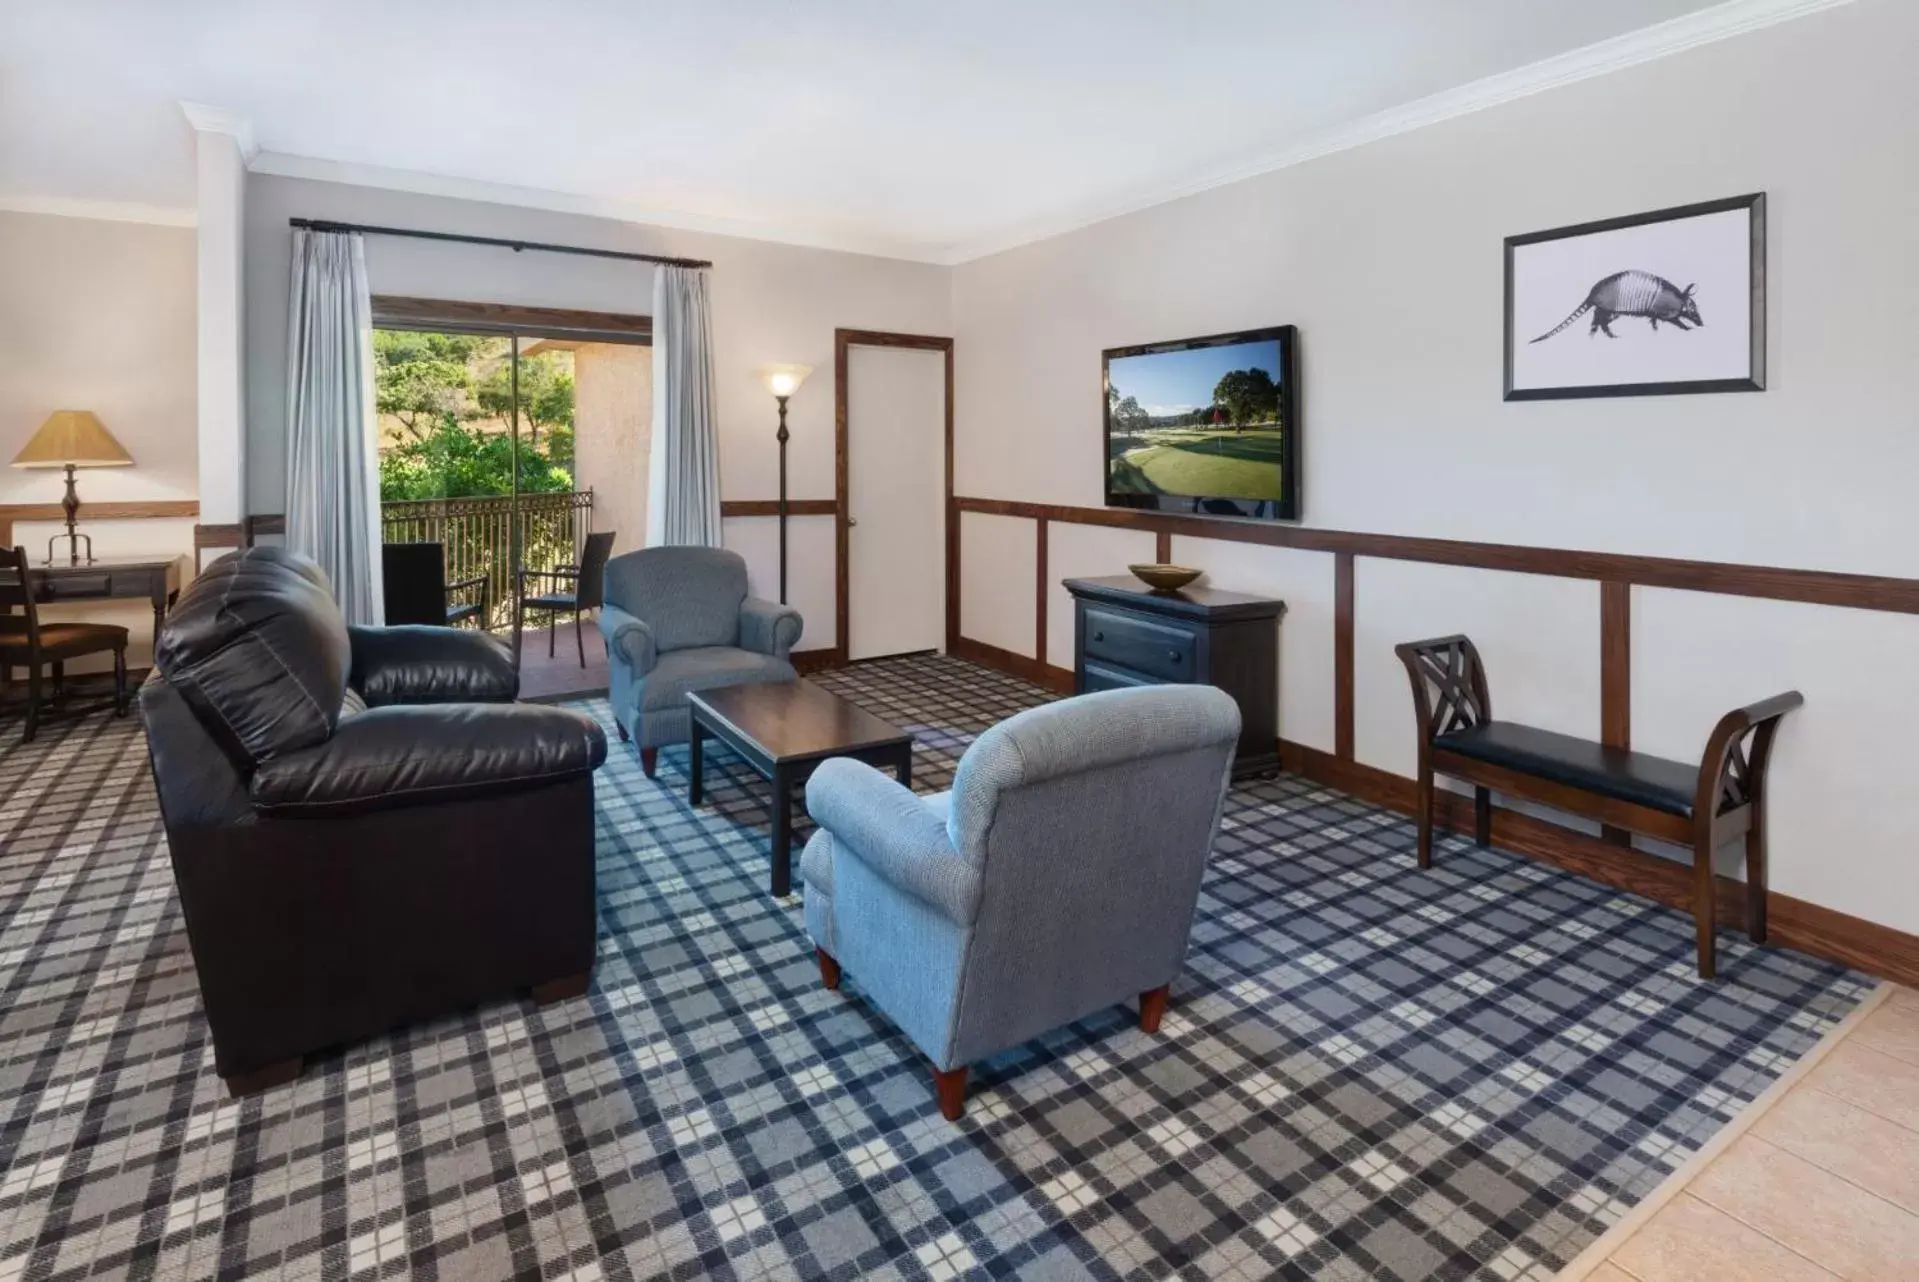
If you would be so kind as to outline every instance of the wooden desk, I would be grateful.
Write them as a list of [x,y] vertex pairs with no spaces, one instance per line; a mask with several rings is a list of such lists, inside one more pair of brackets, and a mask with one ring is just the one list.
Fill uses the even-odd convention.
[[34,565],[29,575],[37,586],[36,601],[42,604],[109,599],[147,599],[153,607],[155,640],[166,613],[182,588],[187,559],[183,554],[165,558],[138,559],[105,557],[84,565]]

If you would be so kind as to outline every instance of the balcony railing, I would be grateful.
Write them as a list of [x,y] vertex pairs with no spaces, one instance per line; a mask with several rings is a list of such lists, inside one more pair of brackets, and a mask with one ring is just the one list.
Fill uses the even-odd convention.
[[449,584],[484,575],[487,581],[488,627],[505,627],[513,622],[515,568],[543,570],[577,563],[591,524],[592,494],[590,490],[499,496],[382,503],[382,528],[384,542],[437,542],[445,547]]

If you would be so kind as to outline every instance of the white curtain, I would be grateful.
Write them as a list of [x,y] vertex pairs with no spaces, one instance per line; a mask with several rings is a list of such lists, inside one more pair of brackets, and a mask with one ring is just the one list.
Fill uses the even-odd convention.
[[653,310],[653,407],[646,536],[648,546],[674,545],[721,546],[719,464],[713,401],[707,270],[663,265],[656,269]]
[[361,235],[294,230],[289,323],[286,545],[316,559],[330,578],[345,619],[350,624],[380,624],[384,620],[378,466],[372,364],[370,300]]

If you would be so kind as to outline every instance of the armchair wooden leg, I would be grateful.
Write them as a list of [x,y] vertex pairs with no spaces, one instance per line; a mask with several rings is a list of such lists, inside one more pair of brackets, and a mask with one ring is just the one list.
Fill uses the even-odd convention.
[[1166,1009],[1171,984],[1166,984],[1140,994],[1140,1028],[1145,1032],[1150,1034],[1158,1032]]
[[236,1098],[253,1094],[292,1082],[299,1077],[303,1069],[303,1057],[293,1057],[250,1072],[231,1075],[223,1079],[231,1097]]
[[655,777],[657,767],[658,749],[654,747],[642,747],[639,752],[643,773],[649,778]]
[[1475,790],[1475,840],[1479,847],[1488,847],[1491,843],[1492,809],[1492,794],[1489,788],[1478,786]]
[[963,1116],[966,1085],[969,1071],[967,1065],[950,1070],[934,1070],[936,1093],[941,1114],[947,1121],[957,1121]]
[[842,974],[840,963],[824,950],[816,947],[816,955],[820,969],[823,985],[827,990],[838,990],[841,984]]
[[1702,836],[1695,842],[1694,859],[1694,913],[1696,921],[1698,972],[1701,979],[1713,979],[1716,975],[1715,931],[1716,927],[1716,910],[1713,862],[1714,844],[1710,836]]

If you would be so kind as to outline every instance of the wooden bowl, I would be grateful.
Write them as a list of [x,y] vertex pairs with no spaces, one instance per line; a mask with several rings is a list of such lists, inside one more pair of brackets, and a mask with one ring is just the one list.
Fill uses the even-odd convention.
[[1157,591],[1166,592],[1175,592],[1191,583],[1201,575],[1201,570],[1183,566],[1164,564],[1135,564],[1128,567],[1131,573]]

